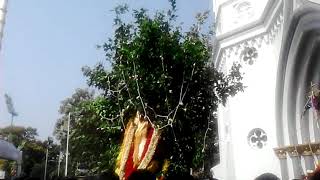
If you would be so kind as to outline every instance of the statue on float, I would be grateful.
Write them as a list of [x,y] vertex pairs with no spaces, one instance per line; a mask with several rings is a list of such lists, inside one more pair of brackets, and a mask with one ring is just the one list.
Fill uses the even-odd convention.
[[125,180],[129,178],[131,174],[137,171],[142,170],[146,170],[153,174],[159,174],[159,179],[163,179],[163,174],[168,166],[168,161],[164,157],[164,153],[161,149],[161,138],[161,132],[154,127],[153,127],[151,123],[146,119],[138,112],[134,116],[130,118],[125,130],[124,137],[117,160],[116,167],[116,172],[120,180]]

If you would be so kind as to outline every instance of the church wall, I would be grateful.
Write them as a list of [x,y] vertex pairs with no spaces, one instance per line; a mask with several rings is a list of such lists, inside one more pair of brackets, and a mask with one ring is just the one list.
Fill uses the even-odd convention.
[[[243,82],[246,87],[245,91],[238,94],[229,100],[229,106],[230,136],[234,151],[233,156],[233,162],[235,167],[235,177],[241,177],[241,179],[253,179],[259,175],[268,172],[274,173],[280,176],[278,164],[278,160],[273,151],[273,147],[277,147],[276,134],[275,110],[274,106],[275,102],[275,89],[278,54],[274,48],[278,46],[273,46],[277,41],[272,44],[263,44],[259,49],[257,47],[258,57],[252,65],[242,62],[243,66],[244,77]],[[249,132],[256,128],[260,128],[267,134],[267,140],[261,149],[251,144],[250,145]],[[233,61],[239,61],[239,55],[233,55],[227,59],[227,66],[231,67]]]
[[[225,67],[221,70],[228,72],[234,62],[238,62],[242,64],[242,72],[244,72],[244,77],[243,82],[246,87],[244,92],[241,92],[234,97],[229,99],[226,107],[221,107],[220,111],[219,122],[220,147],[221,157],[221,168],[223,172],[227,169],[225,173],[231,178],[230,172],[233,172],[233,179],[253,179],[259,175],[268,172],[278,175],[280,177],[280,170],[278,160],[274,153],[273,148],[277,146],[275,112],[274,103],[275,105],[275,91],[277,68],[277,64],[280,50],[281,34],[281,30],[279,33],[272,41],[264,41],[260,46],[253,46],[257,49],[258,56],[251,65],[241,59],[241,53],[232,53],[226,59]],[[264,146],[260,149],[249,144],[248,137],[251,130],[256,128],[260,128],[267,134],[267,141]]]
[[[270,172],[284,179],[300,179],[302,174],[314,169],[314,164],[320,157],[315,150],[305,150],[301,153],[286,147],[295,147],[320,141],[320,128],[311,111],[307,112],[303,118],[300,117],[306,100],[305,97],[310,87],[310,82],[320,82],[319,70],[320,66],[320,35],[320,0],[291,0],[275,1],[269,0],[268,4],[280,2],[279,6],[268,6],[271,13],[263,13],[266,17],[261,23],[249,22],[248,26],[236,28],[231,32],[225,33],[221,27],[218,36],[218,46],[214,59],[216,67],[223,72],[227,72],[231,67],[233,62],[240,62],[243,66],[245,91],[228,100],[227,106],[219,108],[219,124],[220,164],[212,169],[219,179],[253,179],[263,173]],[[249,0],[231,0],[224,3],[225,6],[251,1]],[[273,147],[287,148],[285,152],[278,152],[276,157]],[[258,138],[254,132],[261,132],[268,138]],[[258,56],[254,57],[254,53],[245,50],[256,50]],[[250,52],[253,59],[243,55]],[[256,143],[258,139],[263,142],[263,146]],[[223,22],[216,23],[223,28]],[[241,11],[241,16],[247,14]],[[217,21],[224,19],[217,17]],[[254,143],[250,142],[253,136]]]
[[[279,160],[272,149],[278,146],[275,112],[275,93],[277,69],[282,37],[281,18],[276,10],[272,15],[270,22],[277,24],[269,29],[264,33],[265,29],[258,25],[245,33],[238,34],[220,41],[220,47],[216,53],[223,54],[215,58],[218,63],[218,68],[223,72],[228,72],[234,62],[241,63],[244,74],[243,82],[246,87],[244,92],[240,92],[236,96],[229,99],[225,107],[220,106],[218,114],[220,155],[220,164],[213,168],[215,176],[219,179],[241,180],[252,179],[264,173],[272,173],[281,178]],[[247,59],[243,59],[246,48],[253,48],[257,54],[257,58],[252,58],[253,62]],[[263,143],[262,147],[250,141],[253,136]],[[263,136],[257,137],[255,133],[263,132]],[[232,47],[221,50],[224,45]],[[239,45],[239,41],[245,42]],[[263,141],[265,134],[267,138]]]

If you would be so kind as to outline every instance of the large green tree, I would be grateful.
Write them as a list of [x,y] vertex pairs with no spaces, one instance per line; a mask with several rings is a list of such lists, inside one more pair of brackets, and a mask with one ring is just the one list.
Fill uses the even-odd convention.
[[[5,139],[10,136],[13,144],[17,147],[22,150],[22,170],[24,175],[30,176],[32,171],[34,167],[38,164],[44,163],[45,159],[46,150],[48,143],[47,141],[42,141],[37,139],[38,134],[36,129],[31,127],[15,126],[8,126],[0,129],[0,136]],[[58,151],[57,150],[57,145],[52,144],[50,151],[50,158],[51,162],[57,162],[56,159]],[[8,161],[5,166],[8,171],[12,168],[10,163]],[[42,176],[38,174],[39,177],[43,177],[43,172],[44,168],[42,168]]]
[[8,127],[1,128],[0,131],[0,136],[2,136],[4,138],[8,138],[10,134],[12,134],[12,138],[11,140],[13,144],[17,147],[21,145],[25,142],[28,141],[32,141],[36,140],[36,136],[38,136],[37,130],[36,129],[31,127],[15,126],[6,126]]
[[[217,137],[215,113],[220,103],[224,104],[227,98],[243,90],[241,80],[240,65],[234,64],[229,74],[220,73],[211,64],[212,50],[211,32],[204,33],[201,28],[209,14],[208,12],[197,15],[197,23],[191,27],[189,31],[183,32],[181,27],[177,25],[175,11],[175,0],[170,0],[172,7],[167,13],[158,12],[150,16],[145,9],[133,10],[133,22],[126,22],[121,19],[121,15],[128,12],[128,6],[120,6],[115,8],[116,16],[114,23],[115,28],[114,37],[107,40],[105,44],[100,47],[105,51],[106,62],[101,62],[93,67],[84,67],[83,71],[88,80],[88,85],[102,93],[93,99],[95,100],[84,101],[78,109],[79,115],[72,132],[72,140],[74,148],[83,150],[82,154],[78,152],[79,158],[83,161],[90,162],[96,171],[110,170],[114,165],[122,134],[129,117],[138,110],[156,128],[162,131],[162,141],[166,143],[167,150],[164,155],[170,160],[169,175],[182,174],[188,174],[190,168],[207,173],[214,162],[212,155],[218,152],[214,143]],[[105,64],[111,64],[111,69]]]
[[78,88],[71,97],[67,98],[61,102],[61,104],[59,110],[60,117],[57,121],[55,125],[54,132],[54,134],[59,141],[60,139],[63,150],[65,147],[66,141],[66,137],[67,123],[70,115],[70,129],[72,130],[74,127],[77,119],[81,118],[82,111],[84,103],[89,101],[90,102],[93,100],[94,96],[94,92],[87,89],[84,89]]
[[[48,148],[48,152],[47,171],[47,179],[53,179],[54,176],[57,176],[57,171],[59,156],[59,151],[60,147],[54,143],[52,138],[48,138],[47,140],[43,141],[42,142],[38,141],[40,146],[38,147],[42,146],[45,150]],[[39,161],[34,161],[26,160],[30,163],[32,163],[32,168],[29,170],[27,175],[33,178],[42,179],[43,179],[45,171],[45,162],[46,164],[45,158],[45,154],[44,152],[44,157]],[[32,149],[27,152],[30,159],[31,158],[35,156],[36,156],[33,149]],[[25,147],[24,153],[27,149]]]
[[[59,111],[61,116],[56,123],[54,133],[57,139],[60,140],[61,146],[61,150],[64,154],[66,150],[66,140],[67,132],[66,125],[70,115],[70,135],[69,150],[70,154],[69,169],[70,174],[77,174],[76,168],[80,164],[86,165],[90,170],[89,174],[95,174],[108,169],[112,169],[118,148],[120,141],[121,131],[113,131],[117,134],[112,135],[108,132],[102,131],[101,127],[104,123],[99,113],[101,109],[106,108],[100,106],[104,104],[104,97],[100,96],[94,97],[94,93],[88,89],[77,89],[72,96],[62,101]],[[117,138],[117,141],[113,143],[109,140],[113,140]],[[114,159],[108,161],[109,157]]]

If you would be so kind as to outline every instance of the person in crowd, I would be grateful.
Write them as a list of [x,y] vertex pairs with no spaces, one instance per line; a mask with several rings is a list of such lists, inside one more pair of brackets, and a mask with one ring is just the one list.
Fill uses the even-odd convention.
[[150,171],[144,170],[138,170],[136,171],[135,171],[132,173],[131,174],[128,178],[128,180],[156,180],[156,176],[152,173]]
[[278,177],[273,174],[269,173],[265,173],[261,175],[254,179],[257,180],[280,180]]

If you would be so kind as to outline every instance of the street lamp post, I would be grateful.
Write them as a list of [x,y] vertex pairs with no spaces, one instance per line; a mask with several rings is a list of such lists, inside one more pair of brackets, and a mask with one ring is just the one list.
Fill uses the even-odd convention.
[[19,114],[16,111],[14,107],[12,98],[7,94],[3,95],[5,96],[5,99],[7,107],[8,112],[11,116],[11,129],[8,140],[10,141],[8,142],[12,142],[12,138],[13,124],[13,120],[14,116],[16,116]]
[[67,129],[67,136],[66,151],[66,157],[65,172],[65,176],[67,176],[68,172],[68,162],[69,148],[69,137],[70,125],[71,113],[69,112],[68,120]]

